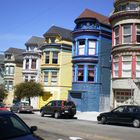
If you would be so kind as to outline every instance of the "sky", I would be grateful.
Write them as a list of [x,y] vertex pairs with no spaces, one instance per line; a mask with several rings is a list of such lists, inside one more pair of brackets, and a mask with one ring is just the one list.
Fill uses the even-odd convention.
[[17,48],[26,49],[25,44],[29,39],[33,36],[43,37],[43,34],[53,25],[61,27],[68,29],[73,30],[75,26],[74,20],[87,8],[93,11],[97,12],[106,16],[109,16],[113,9],[113,1],[115,0],[0,0],[0,53],[2,53],[11,47]]

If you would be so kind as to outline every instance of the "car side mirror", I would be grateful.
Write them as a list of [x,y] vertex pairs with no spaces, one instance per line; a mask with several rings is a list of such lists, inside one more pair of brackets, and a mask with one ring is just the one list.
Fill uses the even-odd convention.
[[31,126],[30,129],[32,132],[36,131],[38,129],[37,126]]

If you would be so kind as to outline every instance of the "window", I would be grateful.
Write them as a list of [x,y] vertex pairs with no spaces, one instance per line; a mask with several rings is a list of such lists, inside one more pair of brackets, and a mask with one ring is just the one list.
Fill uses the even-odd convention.
[[84,65],[79,65],[78,68],[78,79],[76,80],[80,81],[84,81]]
[[10,75],[14,74],[14,66],[6,66],[5,71],[5,73]]
[[58,62],[58,52],[53,52],[53,57],[52,62],[53,64],[57,64]]
[[56,85],[57,83],[57,72],[52,72],[51,83],[51,85]]
[[8,91],[13,89],[13,81],[5,81],[5,89],[8,90]]
[[95,52],[96,48],[96,42],[92,40],[89,40],[89,55],[95,55],[96,54],[96,50]]
[[76,54],[76,42],[74,40],[73,45],[73,56],[77,55]]
[[132,64],[131,60],[132,62],[132,57],[130,56],[123,56],[122,69],[122,77],[131,77],[131,62]]
[[85,44],[85,40],[79,40],[79,46],[78,47],[79,51],[78,49],[79,55],[84,55]]
[[114,41],[115,45],[118,45],[119,43],[119,27],[116,27],[114,30],[115,37],[114,35],[115,43]]
[[119,57],[117,56],[115,57],[114,58],[114,77],[118,77],[118,65]]
[[27,82],[28,82],[28,76],[25,76],[24,81]]
[[11,60],[12,56],[11,54],[6,54],[5,57],[6,58],[4,59]]
[[140,78],[140,56],[137,56],[136,59],[136,78]]
[[31,76],[31,77],[30,81],[35,82],[35,78],[36,80],[35,76]]
[[32,59],[32,63],[31,67],[32,69],[36,69],[36,59]]
[[88,66],[88,80],[89,82],[93,82],[94,80],[94,67],[95,66],[92,65]]
[[137,38],[137,42],[140,43],[140,25],[137,25],[137,36],[136,34]]
[[44,75],[44,81],[45,85],[48,85],[48,72],[45,72]]
[[131,43],[131,25],[123,25],[123,43]]
[[29,69],[29,59],[26,59],[26,69]]
[[50,52],[46,52],[46,54],[45,63],[48,64],[49,62],[49,56]]

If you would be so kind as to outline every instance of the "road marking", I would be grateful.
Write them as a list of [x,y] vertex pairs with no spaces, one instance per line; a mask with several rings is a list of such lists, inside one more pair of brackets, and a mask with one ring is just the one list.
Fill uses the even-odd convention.
[[120,139],[109,137],[97,135],[94,135],[94,139],[95,138],[99,140],[120,140]]
[[70,140],[84,140],[82,138],[78,137],[69,137]]

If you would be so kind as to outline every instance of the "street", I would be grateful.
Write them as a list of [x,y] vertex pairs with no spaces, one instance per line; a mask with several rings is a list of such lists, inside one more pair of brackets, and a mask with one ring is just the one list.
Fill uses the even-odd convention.
[[64,118],[60,119],[55,119],[49,116],[41,117],[39,115],[35,114],[18,114],[18,116],[19,116],[30,126],[36,125],[38,128],[38,129],[35,133],[40,136],[43,140],[88,140],[139,140],[140,138],[140,128],[134,128],[130,126],[126,126],[110,125],[103,125],[96,123],[98,122],[84,121],[78,120],[77,118],[71,119]]

